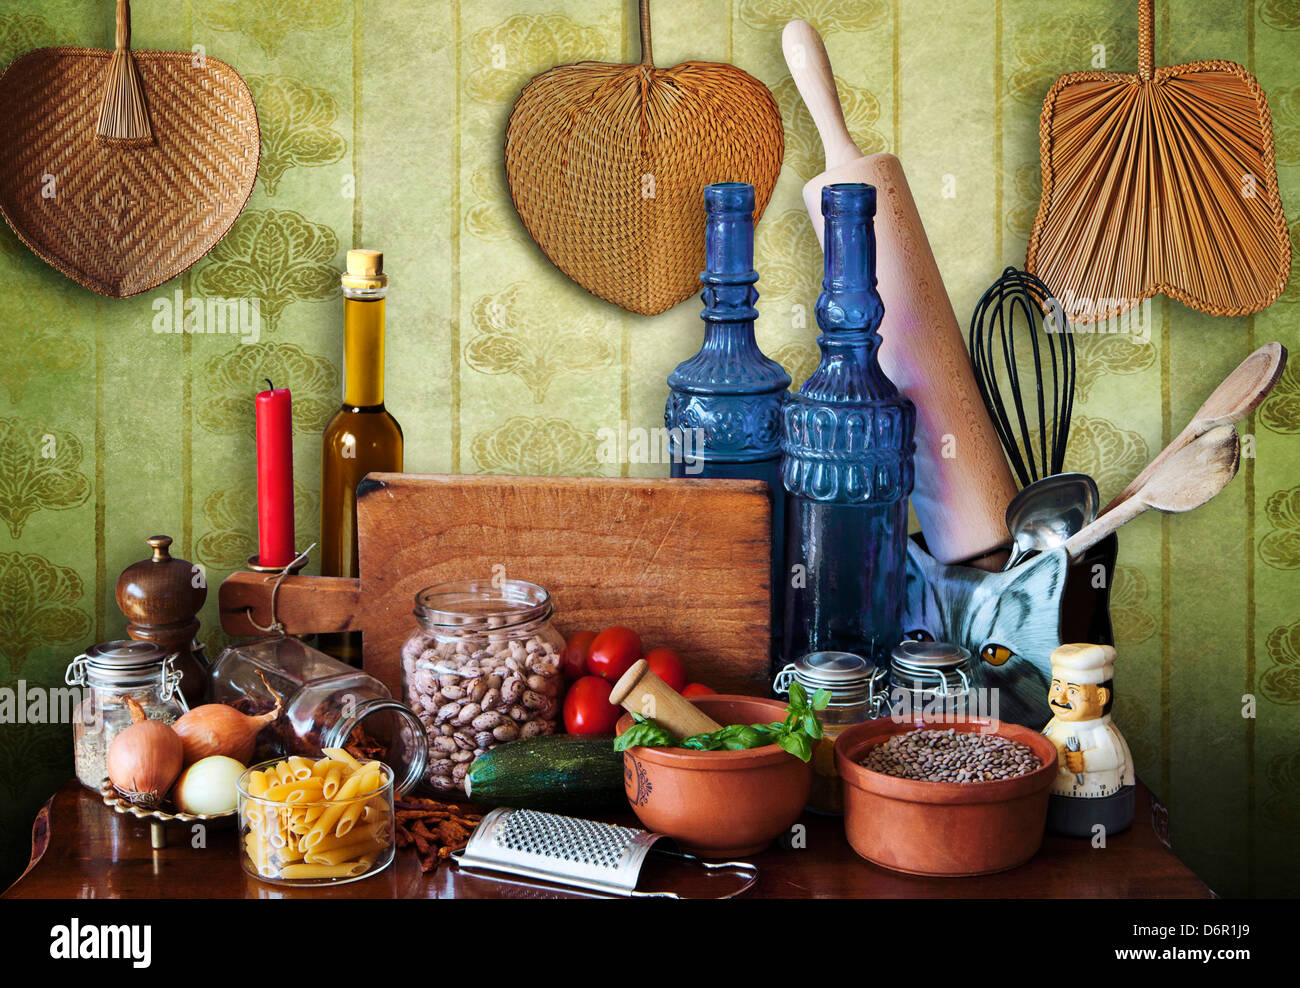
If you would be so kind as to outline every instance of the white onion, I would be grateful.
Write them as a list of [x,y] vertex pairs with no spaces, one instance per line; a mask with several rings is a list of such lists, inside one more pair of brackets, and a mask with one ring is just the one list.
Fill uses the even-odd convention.
[[237,803],[237,783],[240,776],[245,770],[245,766],[229,756],[213,755],[199,760],[187,768],[176,782],[172,797],[178,808],[185,812],[197,814],[216,814],[235,810]]

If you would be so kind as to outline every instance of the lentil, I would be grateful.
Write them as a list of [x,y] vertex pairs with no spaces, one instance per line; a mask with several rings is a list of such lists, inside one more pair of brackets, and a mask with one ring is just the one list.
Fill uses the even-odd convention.
[[1041,761],[1026,745],[995,734],[969,733],[918,728],[892,737],[887,741],[871,748],[860,763],[865,768],[895,777],[923,781],[950,782],[962,784],[1004,780],[1027,774],[1041,767]]

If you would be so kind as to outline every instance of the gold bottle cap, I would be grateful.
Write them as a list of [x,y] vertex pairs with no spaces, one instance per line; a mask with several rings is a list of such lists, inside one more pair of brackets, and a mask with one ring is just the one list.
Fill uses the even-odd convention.
[[347,269],[341,279],[343,287],[364,290],[371,290],[386,287],[388,283],[388,277],[383,271],[383,251],[368,249],[350,249],[347,254]]

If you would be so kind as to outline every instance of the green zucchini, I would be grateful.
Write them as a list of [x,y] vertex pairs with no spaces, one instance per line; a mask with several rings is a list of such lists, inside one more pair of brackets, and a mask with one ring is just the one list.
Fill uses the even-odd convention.
[[612,737],[546,735],[501,744],[475,759],[464,777],[465,792],[474,802],[487,807],[506,806],[569,813],[579,813],[626,806],[623,753],[614,751]]

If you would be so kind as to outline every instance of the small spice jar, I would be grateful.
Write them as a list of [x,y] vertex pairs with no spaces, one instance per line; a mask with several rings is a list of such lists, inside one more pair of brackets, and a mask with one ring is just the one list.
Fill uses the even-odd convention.
[[798,682],[810,696],[818,689],[825,689],[832,695],[828,706],[817,714],[823,728],[823,736],[814,749],[812,758],[813,778],[808,809],[825,814],[841,814],[844,810],[841,779],[835,767],[834,742],[847,727],[878,717],[886,698],[884,690],[886,673],[855,653],[827,651],[806,654],[784,668],[777,676],[773,688],[777,695],[787,695],[791,682]]
[[970,651],[953,643],[904,640],[892,649],[889,675],[891,714],[895,719],[915,721],[957,718],[978,713],[970,706],[976,697],[975,675],[970,663]]
[[441,791],[460,788],[472,759],[503,742],[554,733],[560,708],[561,681],[560,658],[565,642],[551,622],[553,609],[549,593],[538,585],[516,580],[448,582],[426,588],[416,595],[414,613],[419,627],[401,648],[405,699],[426,727],[431,745],[428,783]]
[[74,658],[65,671],[65,684],[82,688],[82,696],[74,711],[73,722],[75,773],[83,785],[96,792],[107,775],[106,762],[108,749],[116,735],[133,722],[125,699],[133,699],[140,704],[149,719],[170,724],[189,709],[180,690],[182,675],[176,656],[151,641],[119,640],[96,645]]
[[253,716],[282,705],[282,715],[259,734],[254,761],[297,754],[319,759],[325,748],[359,747],[366,757],[380,760],[393,768],[397,794],[405,793],[423,777],[427,768],[428,748],[422,724],[410,708],[395,700],[385,685],[373,676],[332,657],[291,636],[276,636],[229,646],[217,657],[210,674],[212,701],[227,703]]

